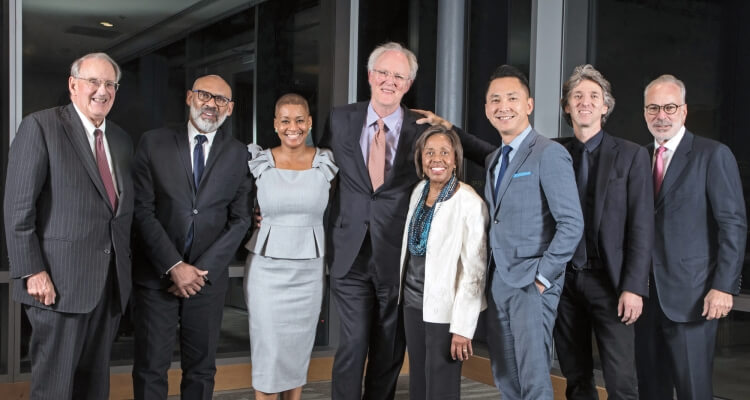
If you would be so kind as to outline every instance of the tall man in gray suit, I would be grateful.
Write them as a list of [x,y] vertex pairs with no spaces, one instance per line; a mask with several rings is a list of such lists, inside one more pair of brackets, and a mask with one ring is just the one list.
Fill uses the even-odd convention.
[[491,253],[487,287],[488,307],[486,312],[487,336],[494,379],[504,399],[553,399],[553,393],[549,373],[552,348],[552,334],[566,266],[580,241],[583,229],[583,219],[570,155],[564,147],[534,131],[528,119],[534,105],[525,75],[512,66],[502,65],[492,74],[488,87],[485,108],[487,118],[501,136],[502,146],[486,158],[487,175],[485,187],[485,196],[490,214],[489,246]]
[[646,400],[672,398],[674,388],[679,399],[711,399],[713,360],[719,318],[726,317],[733,305],[733,295],[739,294],[746,239],[747,221],[741,181],[736,160],[728,147],[716,141],[692,134],[684,125],[687,113],[685,83],[671,75],[662,75],[647,85],[644,94],[644,117],[655,142],[647,147],[653,156],[656,237],[654,243],[652,276],[648,301],[644,305],[643,315],[636,325],[636,358],[640,398]]
[[232,89],[220,76],[208,75],[197,79],[186,95],[190,119],[179,129],[162,128],[144,133],[139,143],[133,167],[136,191],[135,223],[140,240],[139,258],[133,268],[134,290],[135,356],[132,374],[135,399],[166,399],[168,390],[167,375],[176,341],[180,343],[182,375],[180,390],[182,399],[211,399],[213,394],[216,354],[228,281],[228,267],[250,225],[252,179],[247,164],[249,156],[246,146],[221,127],[233,111]]
[[585,232],[567,269],[554,332],[554,337],[561,371],[567,380],[566,397],[570,400],[595,400],[599,398],[594,380],[594,363],[592,351],[592,329],[595,334],[608,396],[611,400],[638,399],[634,345],[634,325],[642,311],[642,297],[647,296],[654,230],[652,181],[649,157],[644,147],[609,134],[601,128],[614,108],[615,103],[610,84],[599,71],[587,64],[576,67],[563,87],[561,103],[567,121],[573,128],[575,136],[559,140],[572,155],[585,223]]
[[107,399],[109,395],[109,365],[110,351],[122,313],[126,308],[131,287],[130,238],[134,194],[130,173],[132,146],[129,136],[106,117],[113,105],[121,74],[118,65],[103,52],[84,55],[72,64],[68,82],[71,104],[30,114],[21,123],[9,153],[4,208],[6,233],[14,300],[22,303],[32,327],[30,354],[32,366],[31,399]]

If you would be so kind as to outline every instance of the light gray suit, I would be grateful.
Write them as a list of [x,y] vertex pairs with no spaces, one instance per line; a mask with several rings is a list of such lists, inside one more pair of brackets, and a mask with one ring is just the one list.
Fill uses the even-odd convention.
[[[488,307],[486,315],[491,363],[495,382],[505,399],[552,399],[553,395],[549,374],[553,328],[566,265],[571,258],[580,240],[583,230],[583,219],[570,155],[562,145],[531,131],[518,147],[504,175],[495,201],[493,193],[495,186],[493,169],[500,160],[500,148],[486,158],[487,173],[485,195],[490,213],[489,247],[491,252],[490,270],[487,287]],[[539,275],[551,285],[540,295],[534,281]]]

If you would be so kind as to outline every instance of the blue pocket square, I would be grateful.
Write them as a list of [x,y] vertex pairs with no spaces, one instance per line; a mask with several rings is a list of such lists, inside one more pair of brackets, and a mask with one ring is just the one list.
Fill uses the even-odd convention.
[[531,172],[529,171],[525,171],[527,172],[519,172],[513,175],[512,178],[517,178],[531,175]]

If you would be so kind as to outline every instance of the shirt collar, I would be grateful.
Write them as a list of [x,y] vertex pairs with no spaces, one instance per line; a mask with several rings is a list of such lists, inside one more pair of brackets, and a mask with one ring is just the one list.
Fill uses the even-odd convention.
[[603,131],[601,130],[597,133],[584,143],[583,143],[578,140],[577,141],[579,145],[585,147],[588,152],[592,153],[598,148],[602,141],[603,137]]
[[211,146],[217,132],[217,131],[210,132],[206,133],[203,133],[199,131],[193,126],[192,122],[188,121],[188,131],[190,144],[193,145],[195,142],[195,136],[201,134],[207,137],[207,145]]
[[106,119],[103,120],[101,126],[97,127],[82,113],[75,103],[72,103],[86,131],[88,135],[94,136],[94,131],[99,128],[103,133],[106,132]]
[[367,111],[366,126],[370,126],[376,123],[377,119],[382,119],[389,130],[393,130],[396,126],[403,118],[403,110],[400,106],[392,113],[387,116],[381,118],[375,111],[370,102],[368,105]]
[[[514,150],[518,150],[521,144],[532,130],[532,126],[528,124],[527,128],[522,131],[517,137],[512,140],[510,144],[507,144]],[[504,143],[502,147],[505,147]]]
[[[686,129],[684,125],[683,125],[674,136],[665,143],[663,145],[666,149],[672,152],[676,151],[676,150],[685,134]],[[656,149],[661,146],[656,140],[654,140],[655,148]]]

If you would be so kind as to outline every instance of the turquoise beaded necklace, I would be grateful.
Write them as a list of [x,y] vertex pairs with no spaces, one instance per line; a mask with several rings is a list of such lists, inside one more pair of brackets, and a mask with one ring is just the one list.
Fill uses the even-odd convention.
[[454,174],[449,181],[442,189],[432,207],[426,207],[426,199],[429,192],[430,183],[428,178],[409,225],[408,240],[408,247],[410,254],[418,256],[425,256],[428,237],[432,220],[438,206],[452,195],[457,185],[458,181]]

